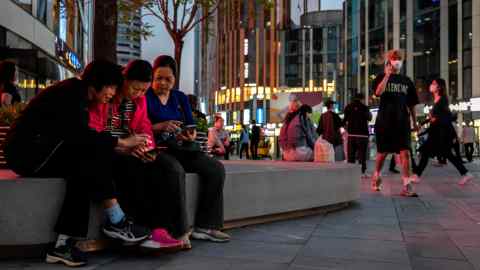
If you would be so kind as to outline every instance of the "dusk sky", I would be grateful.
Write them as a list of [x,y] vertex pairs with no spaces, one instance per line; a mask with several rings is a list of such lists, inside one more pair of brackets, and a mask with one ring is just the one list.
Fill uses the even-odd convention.
[[[174,46],[170,38],[166,32],[163,25],[159,20],[152,17],[146,17],[145,21],[155,26],[153,30],[154,36],[149,38],[147,41],[142,41],[142,57],[147,60],[153,62],[156,56],[163,54],[173,55]],[[181,76],[182,78],[180,84],[181,90],[187,93],[193,93],[194,69],[194,33],[192,30],[185,40],[185,46],[183,51]],[[322,9],[342,9],[342,0],[322,0]],[[313,7],[317,6],[318,0],[309,0],[309,6]]]

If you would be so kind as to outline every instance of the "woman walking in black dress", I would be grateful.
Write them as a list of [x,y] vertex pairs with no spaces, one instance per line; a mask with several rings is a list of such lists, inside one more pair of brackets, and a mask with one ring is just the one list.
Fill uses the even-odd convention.
[[444,157],[453,164],[462,176],[462,178],[458,184],[463,185],[474,178],[474,176],[468,172],[460,159],[452,153],[452,149],[454,141],[456,138],[456,133],[451,123],[452,121],[452,114],[449,108],[449,103],[446,94],[446,84],[444,80],[440,78],[431,81],[430,90],[434,99],[434,105],[430,113],[429,120],[430,126],[428,130],[428,136],[427,140],[421,149],[421,159],[412,177],[415,182],[419,182],[422,174],[427,165],[430,158],[436,156],[442,156]]

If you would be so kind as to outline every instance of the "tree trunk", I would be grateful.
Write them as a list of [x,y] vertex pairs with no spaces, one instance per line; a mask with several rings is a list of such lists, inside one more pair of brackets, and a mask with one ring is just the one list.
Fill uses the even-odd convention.
[[181,62],[182,54],[184,43],[183,39],[177,39],[174,41],[175,49],[175,54],[174,56],[177,63],[177,74],[175,88],[178,89],[179,89],[180,82],[181,76]]
[[93,56],[94,59],[104,59],[116,63],[117,61],[116,49],[117,33],[117,0],[94,0],[94,25]]

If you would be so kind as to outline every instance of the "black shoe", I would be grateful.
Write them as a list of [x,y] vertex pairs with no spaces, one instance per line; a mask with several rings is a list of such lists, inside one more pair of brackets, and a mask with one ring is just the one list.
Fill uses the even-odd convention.
[[399,174],[401,172],[397,170],[398,169],[392,168],[388,170],[390,171],[390,172],[395,174]]
[[85,252],[80,251],[76,245],[77,241],[71,238],[66,240],[66,244],[52,249],[47,252],[46,259],[46,263],[62,263],[70,267],[76,267],[83,266],[87,264],[87,260]]
[[113,224],[109,221],[105,224],[103,228],[103,232],[109,237],[115,239],[119,239],[126,242],[133,243],[139,242],[144,240],[151,236],[151,231],[147,228],[140,225],[134,224],[133,221],[127,218],[123,218],[118,224]]

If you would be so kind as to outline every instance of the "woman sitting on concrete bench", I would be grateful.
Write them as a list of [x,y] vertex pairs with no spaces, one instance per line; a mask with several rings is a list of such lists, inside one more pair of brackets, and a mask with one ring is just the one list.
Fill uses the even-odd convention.
[[137,148],[132,152],[122,153],[114,155],[114,162],[115,166],[114,179],[118,190],[119,200],[126,211],[140,224],[145,225],[153,230],[151,239],[141,242],[140,247],[153,250],[164,249],[177,249],[182,247],[182,241],[174,240],[165,228],[172,222],[159,208],[163,202],[159,200],[163,189],[163,174],[160,167],[154,163],[156,152],[152,128],[147,112],[145,93],[152,80],[152,67],[149,62],[142,60],[133,60],[123,69],[124,82],[121,88],[113,98],[110,104],[103,103],[89,108],[90,116],[89,126],[99,132],[107,132],[118,138],[127,138],[133,134],[144,135],[148,137],[148,144]]
[[133,243],[148,239],[151,230],[133,223],[124,213],[117,200],[117,193],[114,183],[113,154],[118,153],[130,153],[140,146],[147,144],[148,137],[141,135],[135,135],[122,139],[115,138],[110,133],[99,133],[89,128],[89,120],[88,107],[103,103],[107,103],[122,84],[122,76],[119,66],[105,61],[94,61],[87,66],[80,79],[74,78],[60,82],[44,90],[33,99],[12,126],[8,135],[4,149],[6,159],[10,168],[19,175],[31,177],[57,177],[66,179],[66,193],[62,208],[55,229],[59,235],[55,247],[48,251],[46,258],[47,263],[63,263],[69,266],[79,266],[87,264],[86,255],[77,248],[75,238],[83,238],[87,235],[89,220],[90,201],[102,202],[107,220],[103,227],[103,232],[110,237]]
[[162,169],[164,177],[162,182],[170,195],[165,197],[165,207],[162,211],[173,217],[176,222],[173,232],[185,242],[185,247],[191,247],[189,239],[191,231],[187,219],[186,193],[185,186],[186,172],[197,173],[200,178],[200,191],[198,205],[192,237],[196,239],[210,240],[216,242],[225,242],[231,240],[228,235],[220,231],[223,225],[223,188],[225,177],[224,165],[218,161],[207,156],[195,142],[196,134],[195,124],[187,97],[183,92],[173,89],[176,81],[177,67],[175,60],[171,56],[161,55],[154,61],[153,70],[153,79],[152,84],[146,95],[147,99],[148,114],[153,126],[153,130],[157,145],[167,147],[167,151],[162,151],[157,155],[156,162]]
[[314,148],[316,137],[313,126],[309,116],[312,112],[312,108],[308,105],[301,105],[298,99],[294,95],[290,95],[289,112],[286,116],[280,132],[279,143],[283,153],[283,160],[290,161],[313,161],[314,155]]

